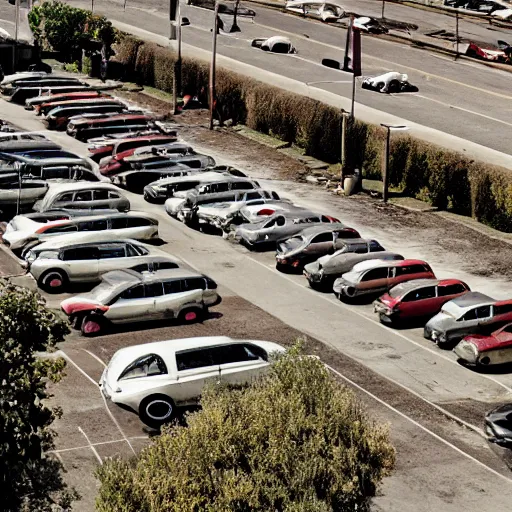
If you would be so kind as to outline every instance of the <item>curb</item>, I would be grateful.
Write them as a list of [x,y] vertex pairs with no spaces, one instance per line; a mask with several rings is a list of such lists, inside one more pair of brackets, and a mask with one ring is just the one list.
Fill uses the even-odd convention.
[[[400,42],[406,42],[413,46],[420,47],[425,47],[434,51],[447,54],[465,60],[478,63],[488,67],[511,73],[512,73],[512,66],[510,65],[488,61],[467,56],[459,53],[458,56],[455,51],[426,41],[416,41],[410,38],[394,34],[385,34],[383,39],[394,40]],[[300,14],[286,10],[284,4],[265,0],[249,0],[248,3],[252,3],[280,10],[285,13],[293,15],[302,19],[309,19]],[[454,14],[459,10],[452,8],[443,8],[430,6],[415,2],[409,2],[416,5],[425,7],[427,9],[439,10],[446,14]],[[482,19],[482,16],[458,12],[462,15]],[[331,23],[327,25],[336,28],[346,28],[345,26],[341,26]],[[400,5],[407,5],[407,3],[388,0],[393,3]],[[364,34],[377,39],[381,38],[378,35],[370,34]],[[412,8],[416,8],[413,4]],[[510,27],[512,30],[512,23]]]

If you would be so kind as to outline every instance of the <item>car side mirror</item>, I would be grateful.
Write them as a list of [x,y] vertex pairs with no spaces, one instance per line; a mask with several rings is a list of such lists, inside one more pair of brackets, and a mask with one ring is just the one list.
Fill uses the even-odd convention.
[[182,17],[181,20],[181,26],[189,26],[190,24],[190,20],[186,17]]

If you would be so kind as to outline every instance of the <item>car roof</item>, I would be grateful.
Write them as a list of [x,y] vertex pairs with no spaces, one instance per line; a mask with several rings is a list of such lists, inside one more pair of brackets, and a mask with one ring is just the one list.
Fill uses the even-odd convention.
[[126,364],[128,364],[138,357],[153,353],[161,356],[164,360],[168,360],[177,352],[235,343],[252,343],[260,346],[269,348],[270,342],[246,339],[236,339],[225,336],[207,336],[203,337],[199,337],[159,341],[145,344],[134,345],[120,349],[112,356],[118,359],[122,357],[127,359]]
[[97,189],[97,188],[110,190],[121,191],[121,189],[115,185],[111,183],[103,182],[75,182],[71,183],[57,183],[52,185],[49,192],[52,195],[62,192],[71,191],[78,191],[85,190],[93,188]]
[[392,288],[394,296],[402,295],[411,291],[427,286],[436,286],[442,283],[442,280],[436,279],[414,279],[414,280],[403,282],[397,285]]
[[418,265],[424,265],[427,263],[425,261],[413,259],[395,260],[384,260],[377,258],[361,262],[355,265],[352,270],[358,272],[360,272],[375,268],[386,267],[392,266],[397,267],[420,264]]
[[493,298],[480,292],[469,292],[461,296],[450,301],[453,304],[462,309],[468,309],[475,306],[482,305],[482,306],[494,304],[497,301]]
[[61,237],[56,237],[56,239],[46,241],[36,246],[36,250],[59,249],[63,248],[68,249],[82,247],[86,247],[90,245],[95,245],[99,244],[103,245],[108,244],[121,245],[119,244],[130,243],[138,246],[145,245],[132,239],[123,239],[107,241],[103,240],[100,241],[96,240],[97,232],[90,232],[88,233],[80,233],[80,242],[75,241],[71,241],[68,239],[61,239]]
[[[342,223],[323,223],[321,224],[317,224],[307,227],[300,232],[300,235],[307,237],[311,237],[317,234],[328,232],[332,232],[344,229],[347,227]],[[318,216],[321,217],[321,215]]]
[[[221,180],[225,177],[225,173],[214,171],[208,171],[204,172],[191,172],[191,174],[184,176],[178,176],[160,179],[153,182],[148,185],[151,186],[163,186],[172,184],[190,181],[203,181],[206,183],[210,181],[216,181]],[[189,170],[194,171],[193,168]]]

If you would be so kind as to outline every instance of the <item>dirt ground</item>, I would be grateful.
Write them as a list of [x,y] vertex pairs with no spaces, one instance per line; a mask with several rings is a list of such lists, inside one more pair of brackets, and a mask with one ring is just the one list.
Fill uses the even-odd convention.
[[[372,219],[372,226],[377,230],[383,230],[398,239],[406,237],[412,228],[416,238],[441,258],[450,261],[457,259],[457,266],[462,261],[463,269],[477,276],[486,277],[512,277],[512,251],[509,243],[496,240],[465,226],[440,217],[436,212],[416,212],[388,204],[364,194],[348,197],[342,197],[332,194],[332,203],[356,223],[367,224],[368,219]],[[229,128],[217,128],[212,131],[207,129],[208,113],[204,110],[189,110],[171,118],[179,125],[179,135],[196,147],[209,147],[209,154],[223,156],[260,179],[302,181],[307,170],[302,163],[257,142],[248,139]],[[170,103],[143,94],[122,92],[121,95],[162,115],[169,114]],[[318,191],[323,187],[312,186],[313,190]]]

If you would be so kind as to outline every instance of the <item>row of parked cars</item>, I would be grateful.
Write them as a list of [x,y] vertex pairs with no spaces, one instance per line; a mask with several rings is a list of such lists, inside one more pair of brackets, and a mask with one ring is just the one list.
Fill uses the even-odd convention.
[[[358,296],[375,298],[374,307],[382,322],[391,325],[428,320],[424,328],[425,336],[443,346],[454,345],[457,355],[467,363],[487,365],[509,361],[512,347],[512,301],[498,301],[469,289],[465,283],[455,279],[437,279],[428,263],[386,250],[378,241],[363,238],[359,232],[331,216],[297,205],[264,188],[237,169],[217,165],[212,157],[198,153],[190,145],[178,140],[176,131],[147,112],[136,112],[121,101],[81,83],[62,83],[58,77],[28,75],[9,77],[0,86],[2,91],[44,117],[50,129],[62,129],[88,144],[88,159],[66,152],[40,134],[21,132],[3,123],[0,127],[0,198],[4,191],[3,184],[11,182],[24,207],[35,212],[15,216],[6,227],[3,240],[22,260],[41,288],[51,292],[69,291],[83,283],[99,283],[93,290],[65,299],[60,306],[73,325],[86,336],[103,332],[108,326],[139,321],[176,318],[184,322],[194,322],[220,301],[215,281],[185,267],[178,259],[148,243],[158,237],[158,220],[146,213],[133,211],[123,188],[143,194],[147,202],[163,204],[168,214],[198,229],[213,231],[236,240],[252,250],[275,249],[277,268],[284,272],[303,272],[311,287],[322,292],[331,290],[342,300],[355,301]],[[230,383],[240,383],[266,370],[271,354],[285,349],[270,342],[212,337],[159,342],[120,349],[113,357],[99,382],[106,397],[134,411],[151,427],[170,421],[179,406],[195,402],[206,379],[214,374]],[[41,190],[28,197],[29,184],[40,185]]]

